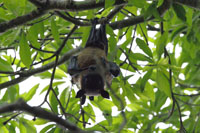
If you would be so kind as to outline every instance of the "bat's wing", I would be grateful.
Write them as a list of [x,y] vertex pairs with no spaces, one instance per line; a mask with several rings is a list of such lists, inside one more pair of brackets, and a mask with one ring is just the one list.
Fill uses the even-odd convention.
[[79,68],[78,63],[78,61],[77,56],[72,56],[70,59],[70,61],[68,67],[68,73],[71,75],[79,74],[81,72],[86,69],[88,68]]
[[101,95],[104,99],[105,98],[109,99],[109,93],[107,91],[103,90],[101,91]]
[[97,17],[96,19],[92,20],[92,26],[89,37],[86,43],[85,47],[96,47],[104,50],[107,56],[108,48],[108,41],[106,35],[106,25],[104,24],[100,24],[100,28],[97,29],[96,26],[98,21]]

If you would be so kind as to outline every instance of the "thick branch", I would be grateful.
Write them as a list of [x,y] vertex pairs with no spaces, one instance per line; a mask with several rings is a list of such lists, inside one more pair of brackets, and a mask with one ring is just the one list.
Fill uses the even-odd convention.
[[[49,63],[41,67],[35,69],[23,71],[24,72],[19,73],[20,75],[21,76],[17,78],[10,81],[8,81],[4,83],[0,84],[0,90],[7,87],[17,84],[23,81],[29,77],[35,74],[42,73],[40,72],[45,72],[45,71],[53,68],[54,66],[55,61],[50,63]],[[70,51],[65,54],[59,59],[57,64],[60,65],[67,61],[71,56],[81,50],[81,47],[77,47],[79,48]]]
[[33,10],[33,11],[23,16],[20,16],[16,18],[6,22],[0,23],[0,33],[2,33],[9,29],[22,25],[39,17],[45,14],[47,10],[43,9],[36,9],[38,10]]
[[[75,11],[92,9],[102,7],[103,9],[104,5],[104,2],[102,2],[96,3],[92,1],[76,2],[70,3],[65,1],[61,1],[49,0],[48,2],[44,0],[44,1],[41,2],[36,0],[31,0],[31,2],[36,1],[38,7],[39,4],[43,5],[42,7],[37,10],[35,10],[30,13],[23,16],[18,17],[10,21],[0,24],[0,33],[3,32],[4,32],[9,29],[17,26],[22,25],[30,21],[43,15],[49,10],[55,10],[59,9],[62,10],[66,10]],[[117,22],[111,23],[110,26],[114,29],[118,29],[126,27],[137,24],[145,21],[143,16],[137,16],[139,17],[134,17],[126,20],[122,20]],[[158,10],[161,15],[162,16],[167,9],[168,9],[171,2],[171,0],[165,0],[162,6],[159,7]],[[126,3],[118,5],[117,6],[113,11],[108,17],[108,19],[109,19],[113,17],[112,13],[115,14],[119,9],[120,11],[121,7]],[[89,26],[88,23],[84,23],[82,21],[79,25],[79,23],[76,23],[76,25],[87,26]],[[74,21],[70,20],[74,23],[78,21],[72,20]],[[45,4],[45,5],[42,4],[46,3]]]
[[97,2],[93,0],[81,1],[64,0],[41,0],[43,1],[39,0],[28,0],[32,3],[38,7],[48,7],[50,9],[62,10],[71,11],[80,11],[92,9],[105,7],[104,6],[104,1],[99,1],[101,2],[95,3]]
[[174,0],[175,3],[181,4],[192,7],[192,8],[196,8],[196,9],[200,10],[200,0]]
[[[3,32],[4,32],[9,29],[17,26],[22,25],[28,22],[45,14],[47,11],[48,10],[53,9],[51,10],[56,10],[77,11],[93,9],[98,8],[103,8],[104,6],[104,2],[102,1],[98,3],[94,2],[94,1],[74,2],[65,1],[45,0],[41,1],[37,0],[28,0],[37,6],[43,7],[30,13],[23,16],[18,17],[10,21],[6,22],[0,24],[0,33]],[[128,19],[115,22],[108,24],[114,29],[119,29],[144,22],[144,17],[142,16],[136,16],[138,17],[133,17]],[[175,2],[181,4],[187,5],[192,7],[200,9],[200,0],[176,0],[172,2]],[[159,7],[158,10],[161,16],[162,16],[167,9],[169,9],[171,2],[171,0],[165,0],[162,6]],[[81,26],[88,26],[90,25],[86,22],[87,23],[81,22],[80,25],[77,21],[73,20],[74,22],[74,24]],[[126,4],[124,3],[120,4],[122,5]],[[153,17],[150,19],[149,20],[153,19]]]
[[58,123],[57,124],[70,130],[70,131],[83,132],[83,131],[67,120],[65,120],[59,117],[51,112],[49,112],[39,107],[32,107],[27,104],[23,99],[20,99],[16,102],[11,104],[5,105],[0,107],[0,114],[5,113],[16,111],[24,111],[36,117],[37,117],[48,120],[54,122]]

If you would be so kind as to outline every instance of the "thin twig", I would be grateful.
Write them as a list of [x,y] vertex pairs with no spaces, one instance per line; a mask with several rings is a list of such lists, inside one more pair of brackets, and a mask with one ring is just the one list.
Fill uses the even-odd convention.
[[55,54],[50,57],[52,57],[56,56],[56,59],[54,64],[53,65],[53,71],[51,76],[49,88],[45,96],[44,101],[38,106],[42,106],[47,99],[48,96],[50,91],[52,90],[52,86],[55,73],[56,67],[58,63],[58,61],[59,55],[66,43],[69,38],[72,34],[77,28],[76,24],[68,35],[63,41],[61,46],[59,48],[55,53]]
[[15,118],[19,115],[23,113],[21,112],[18,113],[14,115],[4,122],[3,121],[3,125],[5,125],[11,120]]
[[194,94],[189,95],[183,94],[174,93],[174,95],[187,97],[191,97],[200,96],[200,93]]
[[[130,60],[127,54],[123,49],[119,48],[122,52],[123,53],[124,53],[128,60],[130,65],[133,69],[139,73],[140,73],[136,67],[134,66],[133,65],[133,64]],[[137,65],[136,63],[135,65]]]
[[34,49],[41,52],[46,53],[54,53],[55,55],[55,51],[51,51],[43,50],[40,48],[34,47],[31,43],[29,46]]
[[15,47],[7,47],[3,48],[4,47],[0,48],[0,51],[3,50],[15,49]]
[[[173,105],[170,113],[168,117],[169,118],[171,117],[174,111],[175,103],[177,106],[177,108],[179,113],[180,127],[180,131],[185,132],[186,132],[185,128],[184,127],[182,119],[181,112],[179,104],[174,95],[172,85],[172,70],[173,69],[169,68],[169,81],[170,87],[171,97],[173,101]],[[168,57],[169,61],[168,59],[168,64],[171,65],[171,59],[169,54],[165,46],[164,49],[164,57]],[[161,22],[161,34],[162,34],[164,33],[163,22]]]

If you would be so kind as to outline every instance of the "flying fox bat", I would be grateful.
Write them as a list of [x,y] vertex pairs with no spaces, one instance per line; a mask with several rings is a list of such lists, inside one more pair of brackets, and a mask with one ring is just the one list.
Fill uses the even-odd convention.
[[88,98],[93,101],[94,97],[100,95],[105,98],[109,98],[109,93],[105,90],[107,82],[110,86],[111,85],[113,77],[117,77],[119,75],[120,71],[120,70],[116,63],[108,61],[107,59],[108,49],[108,43],[105,29],[106,25],[101,23],[100,28],[96,28],[97,23],[98,19],[94,19],[92,22],[92,26],[89,37],[83,50],[78,53],[78,54],[71,57],[70,62],[68,66],[68,72],[72,77],[72,82],[76,83],[79,86],[80,90],[76,93],[76,98],[81,98],[81,104],[84,104],[86,99],[86,95],[90,97]]

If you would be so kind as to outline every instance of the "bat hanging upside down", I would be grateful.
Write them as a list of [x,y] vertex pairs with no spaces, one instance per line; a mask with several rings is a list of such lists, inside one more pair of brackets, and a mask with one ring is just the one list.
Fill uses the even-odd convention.
[[89,37],[85,46],[85,48],[76,55],[72,56],[68,67],[68,72],[72,77],[72,82],[77,84],[79,86],[80,90],[76,93],[76,98],[81,98],[81,104],[85,104],[86,96],[89,96],[89,99],[93,101],[94,97],[100,95],[105,98],[109,98],[109,93],[105,90],[107,82],[110,86],[111,85],[113,76],[116,77],[119,75],[120,71],[119,67],[113,62],[108,61],[106,57],[108,52],[108,43],[106,35],[105,26],[105,24],[101,24],[99,28],[97,30],[96,25],[98,20],[94,19],[92,22],[92,26]]

